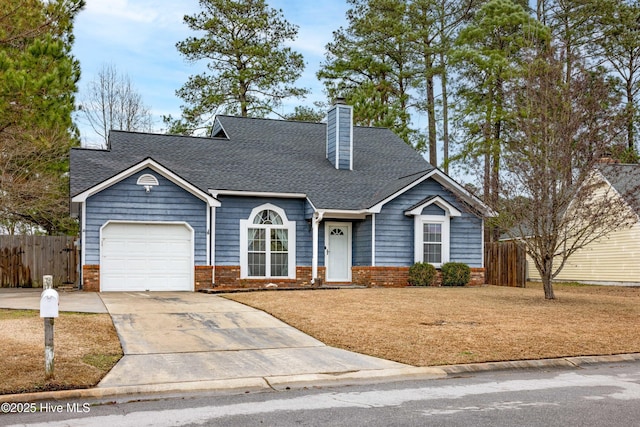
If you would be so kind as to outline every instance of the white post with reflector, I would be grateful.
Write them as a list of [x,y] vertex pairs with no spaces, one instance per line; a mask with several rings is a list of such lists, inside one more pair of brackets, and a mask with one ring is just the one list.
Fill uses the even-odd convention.
[[53,289],[53,278],[50,274],[43,276],[43,291],[41,295],[40,306],[40,317],[44,319],[45,351],[45,381],[54,378],[54,320],[59,314],[59,296],[57,291]]

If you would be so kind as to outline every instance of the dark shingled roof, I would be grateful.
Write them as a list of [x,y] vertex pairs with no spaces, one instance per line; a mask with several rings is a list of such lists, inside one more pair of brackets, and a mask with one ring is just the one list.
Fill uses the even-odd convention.
[[191,137],[117,131],[111,131],[107,150],[75,149],[71,150],[71,196],[76,195],[149,158],[157,162],[204,192],[210,189],[225,190],[306,194],[317,209],[333,209],[356,210],[368,208],[433,170],[429,163],[388,129],[353,126],[353,170],[336,170],[325,157],[326,124],[225,116],[218,116],[217,120],[229,138]]
[[602,163],[595,166],[613,187],[624,199],[627,204],[638,214],[640,214],[640,164],[617,164],[613,163],[607,164]]

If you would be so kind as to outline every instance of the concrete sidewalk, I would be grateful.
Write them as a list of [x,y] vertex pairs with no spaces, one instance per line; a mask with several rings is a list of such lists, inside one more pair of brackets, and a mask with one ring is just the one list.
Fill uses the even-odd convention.
[[[107,313],[107,310],[98,293],[92,292],[85,292],[71,291],[67,292],[59,291],[59,311],[76,312],[99,313]],[[42,288],[0,288],[0,308],[40,310],[40,297],[42,292]]]

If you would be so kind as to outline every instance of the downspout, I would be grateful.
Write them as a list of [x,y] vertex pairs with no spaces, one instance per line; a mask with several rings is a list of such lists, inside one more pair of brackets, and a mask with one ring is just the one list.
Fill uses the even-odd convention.
[[371,249],[372,253],[371,262],[372,267],[376,267],[376,215],[377,214],[373,213],[371,214],[372,218],[372,236]]
[[314,212],[312,219],[312,278],[311,283],[314,285],[318,276],[318,239],[319,225],[323,218],[323,213]]
[[80,224],[80,275],[79,290],[83,290],[84,280],[84,267],[86,264],[86,204],[86,200],[81,202],[79,206]]

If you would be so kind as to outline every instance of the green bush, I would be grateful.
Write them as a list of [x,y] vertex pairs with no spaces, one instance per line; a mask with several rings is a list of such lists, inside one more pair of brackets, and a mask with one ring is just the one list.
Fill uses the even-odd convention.
[[442,277],[442,286],[463,286],[469,283],[471,278],[471,273],[470,268],[467,264],[455,262],[449,262],[442,265],[441,271]]
[[436,275],[436,270],[434,266],[428,263],[418,262],[410,266],[409,272],[409,276],[408,281],[411,286],[431,286],[434,282]]

